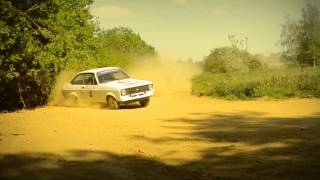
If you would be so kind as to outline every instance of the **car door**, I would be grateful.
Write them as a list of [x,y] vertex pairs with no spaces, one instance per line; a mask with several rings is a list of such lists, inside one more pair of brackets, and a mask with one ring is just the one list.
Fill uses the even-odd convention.
[[71,82],[71,91],[76,93],[80,99],[80,101],[87,101],[87,88],[85,84],[86,74],[84,73],[82,74],[78,74]]
[[92,102],[96,101],[95,100],[95,94],[96,96],[95,90],[97,83],[96,79],[93,73],[87,73],[85,74],[84,85],[82,91],[82,95],[85,101]]

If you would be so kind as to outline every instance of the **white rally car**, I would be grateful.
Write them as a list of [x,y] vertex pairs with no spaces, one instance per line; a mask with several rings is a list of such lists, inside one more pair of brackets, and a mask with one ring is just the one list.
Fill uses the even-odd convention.
[[62,91],[64,97],[71,101],[75,103],[80,100],[84,102],[107,103],[108,107],[112,109],[118,109],[120,106],[128,104],[132,102],[139,102],[142,107],[149,105],[150,98],[153,94],[153,84],[151,81],[143,80],[139,80],[131,78],[121,69],[117,67],[107,67],[101,68],[88,70],[80,72],[67,84],[63,86]]

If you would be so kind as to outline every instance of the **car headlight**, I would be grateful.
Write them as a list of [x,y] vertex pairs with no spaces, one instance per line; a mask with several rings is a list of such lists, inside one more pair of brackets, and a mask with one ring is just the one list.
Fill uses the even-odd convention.
[[153,88],[153,84],[149,84],[148,86],[149,90],[152,90]]
[[121,95],[124,96],[126,95],[126,90],[124,89],[121,90]]

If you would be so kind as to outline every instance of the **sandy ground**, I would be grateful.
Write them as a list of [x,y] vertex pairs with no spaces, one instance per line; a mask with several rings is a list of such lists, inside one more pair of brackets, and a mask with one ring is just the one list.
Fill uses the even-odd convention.
[[[0,114],[0,179],[97,179],[137,179],[167,180],[174,179],[316,179],[320,177],[320,99],[269,100],[247,101],[227,101],[208,98],[191,96],[189,92],[182,89],[189,89],[187,84],[173,82],[169,84],[170,79],[165,78],[166,89],[171,91],[158,91],[157,95],[153,97],[149,106],[145,108],[139,108],[135,105],[119,110],[111,110],[95,107],[73,107],[50,106],[29,110]],[[162,82],[154,78],[154,82]]]
[[298,99],[279,101],[226,101],[194,97],[184,93],[153,97],[151,104],[146,108],[137,108],[133,106],[116,111],[105,109],[80,107],[76,108],[51,106],[47,107],[4,114],[0,114],[0,177],[7,177],[21,179],[53,179],[57,178],[72,179],[210,179],[228,178],[243,179],[253,178],[306,179],[316,178],[320,173],[320,138],[320,100],[310,100]]

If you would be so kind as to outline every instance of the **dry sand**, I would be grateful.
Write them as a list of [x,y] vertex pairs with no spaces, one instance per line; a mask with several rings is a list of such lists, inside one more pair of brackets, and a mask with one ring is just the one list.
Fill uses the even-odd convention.
[[[267,100],[249,101],[227,101],[208,98],[191,96],[189,92],[190,86],[188,79],[197,71],[194,67],[174,68],[174,65],[167,65],[157,72],[147,65],[143,71],[128,70],[136,76],[141,77],[154,80],[158,93],[152,98],[149,106],[145,108],[139,108],[135,105],[119,110],[111,110],[92,107],[70,107],[52,106],[10,113],[0,114],[0,179],[113,179],[255,179],[315,179],[320,176],[320,99]],[[151,76],[150,72],[156,75]]]

